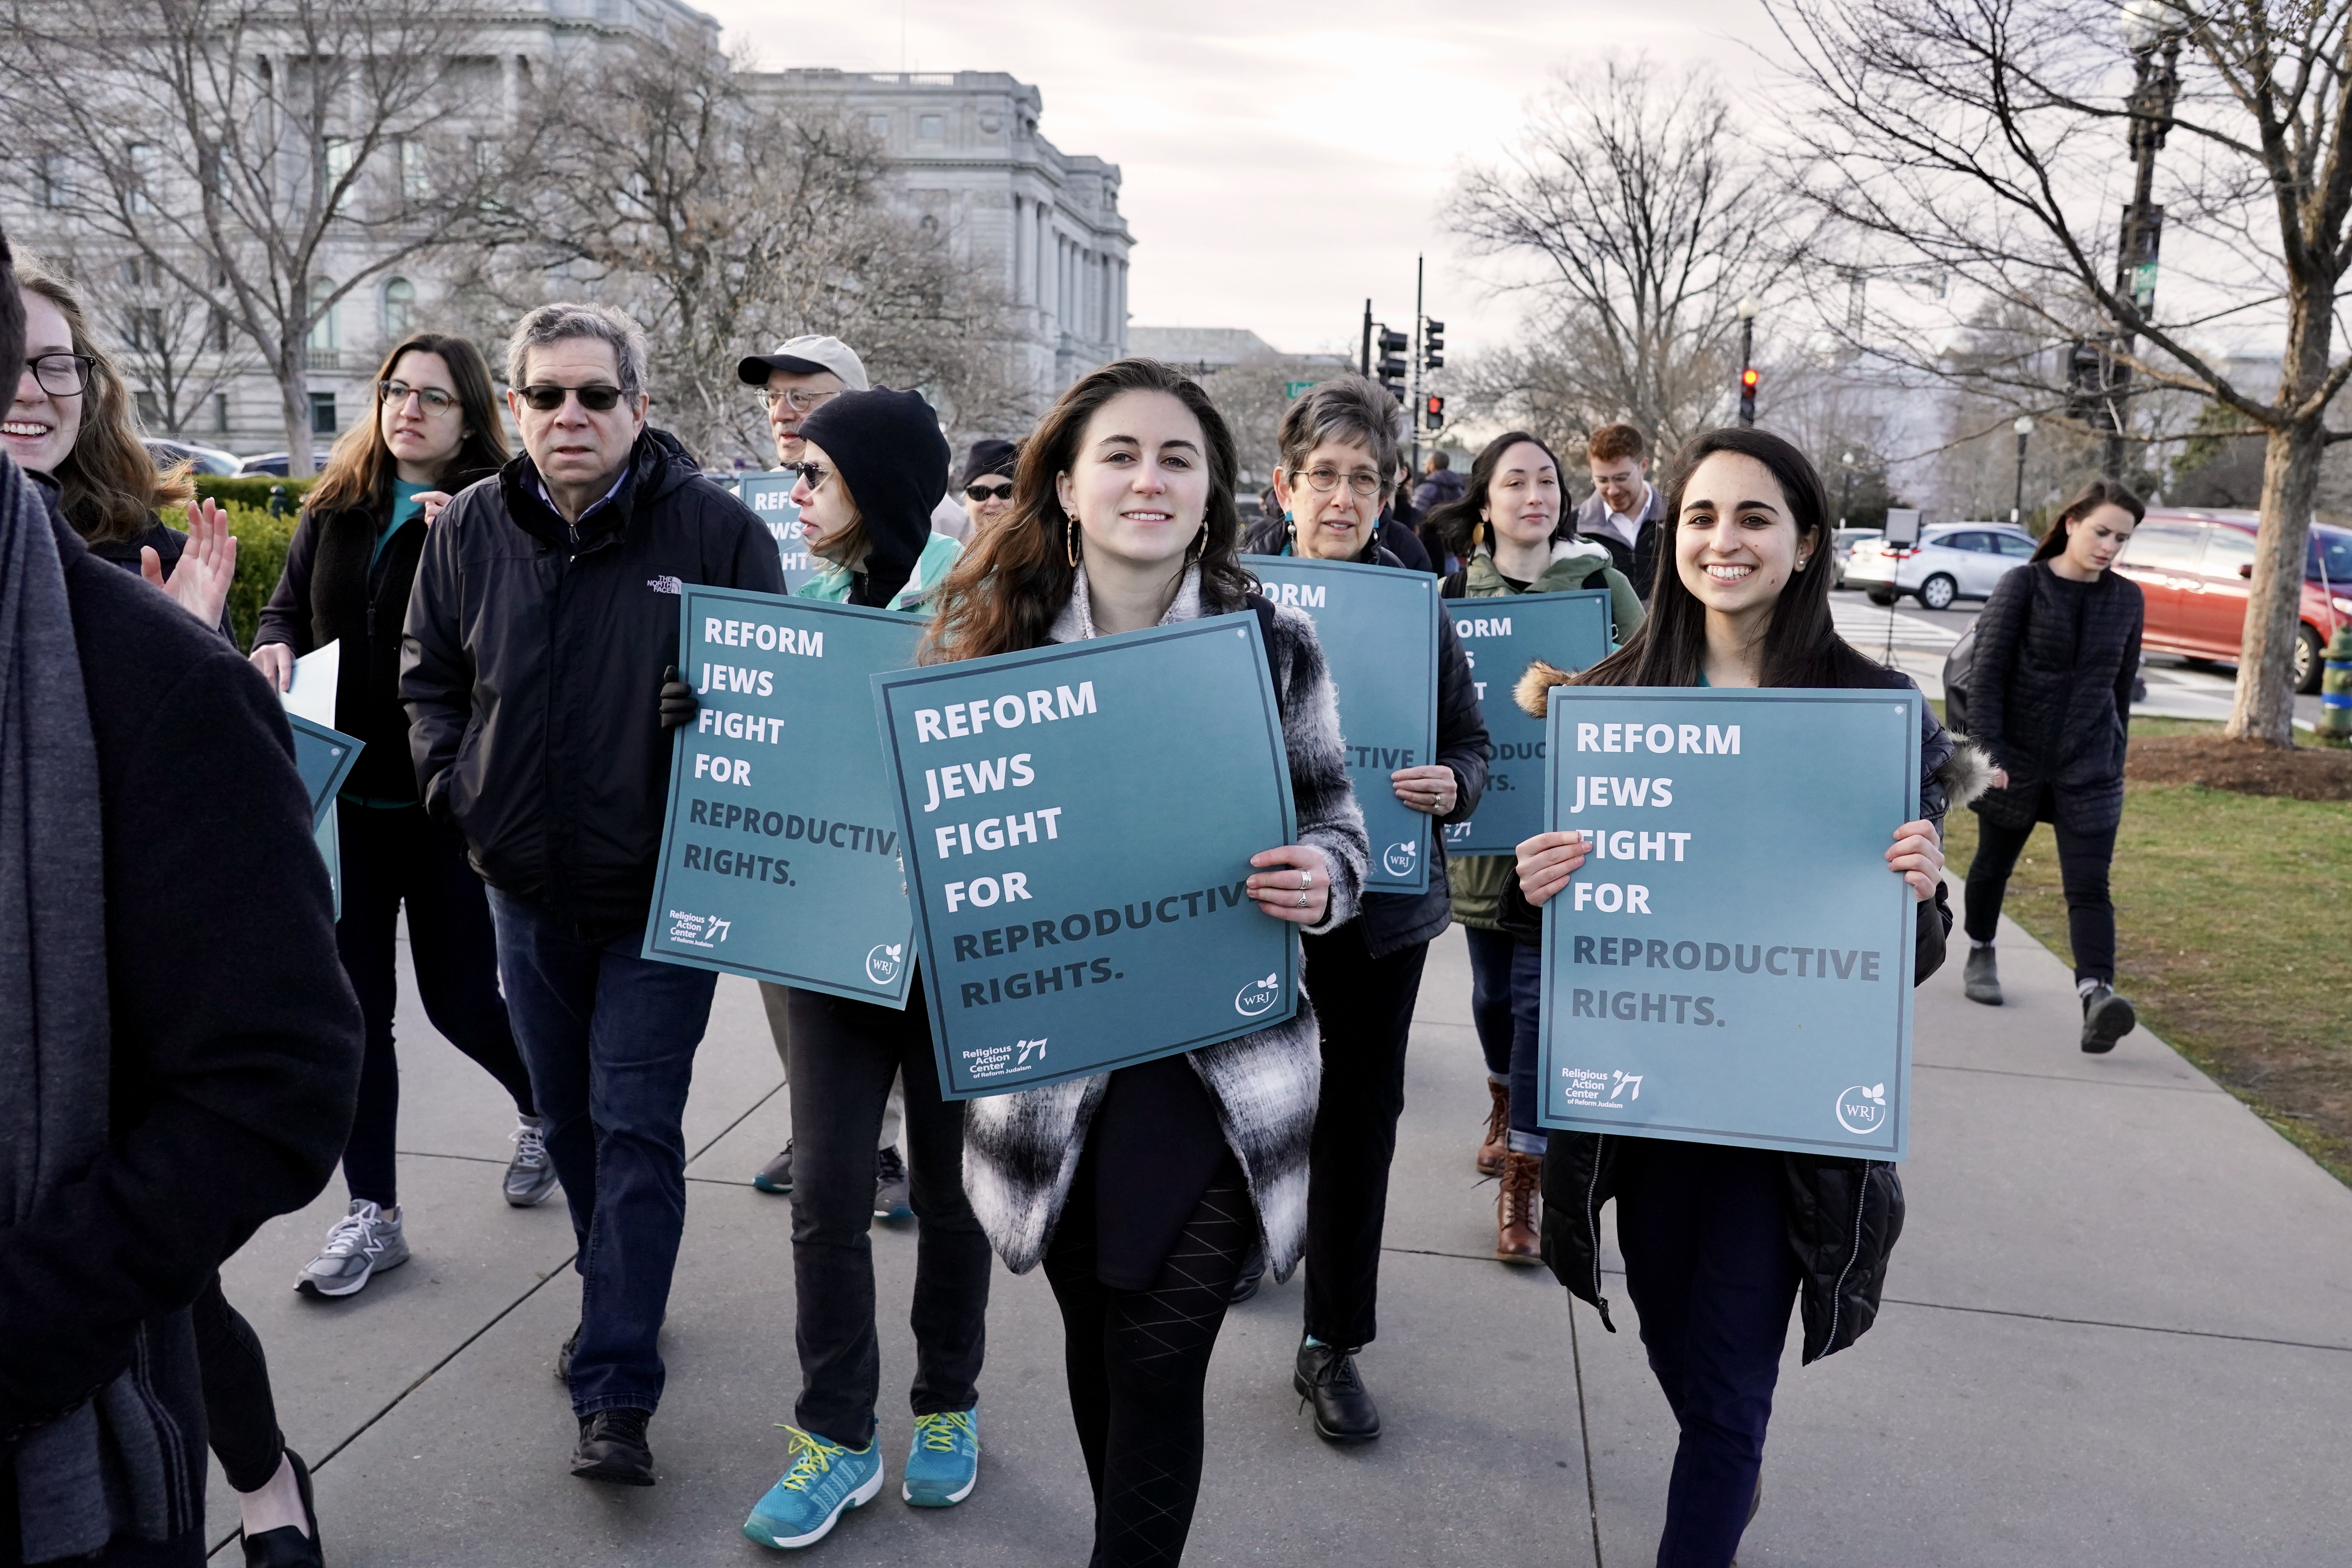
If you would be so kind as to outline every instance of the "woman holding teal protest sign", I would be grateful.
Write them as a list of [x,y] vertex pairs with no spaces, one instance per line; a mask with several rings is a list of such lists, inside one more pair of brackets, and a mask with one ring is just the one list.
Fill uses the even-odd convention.
[[[1359,918],[1328,933],[1305,937],[1305,987],[1316,1011],[1324,1065],[1310,1163],[1304,1340],[1297,1353],[1293,1385],[1311,1405],[1318,1435],[1336,1443],[1370,1440],[1381,1432],[1378,1407],[1358,1372],[1355,1357],[1375,1336],[1379,1258],[1396,1129],[1403,1104],[1405,1052],[1429,942],[1445,929],[1450,911],[1442,834],[1433,833],[1436,859],[1425,893],[1366,893]],[[1392,398],[1369,379],[1349,374],[1319,384],[1290,405],[1282,423],[1274,486],[1285,514],[1251,526],[1252,552],[1405,568],[1379,541],[1378,521],[1398,468],[1398,411]],[[1391,772],[1388,784],[1404,805],[1445,824],[1470,816],[1486,784],[1489,749],[1467,662],[1449,616],[1439,616],[1436,761]]]
[[[1536,1087],[1540,953],[1511,939],[1499,926],[1499,900],[1511,867],[1503,856],[1462,856],[1451,863],[1453,918],[1465,926],[1473,974],[1472,1011],[1487,1067],[1491,1116],[1475,1163],[1482,1174],[1500,1177],[1496,1257],[1506,1263],[1532,1264],[1538,1260],[1535,1204],[1545,1134],[1538,1127]],[[1449,552],[1467,563],[1444,581],[1441,593],[1448,600],[1606,588],[1612,595],[1612,644],[1621,644],[1641,626],[1644,613],[1641,598],[1599,544],[1576,537],[1564,504],[1563,470],[1549,447],[1536,436],[1516,431],[1498,436],[1478,454],[1462,496],[1434,510],[1431,524]]]
[[[1761,1500],[1760,1462],[1792,1297],[1802,1298],[1806,1363],[1851,1345],[1872,1323],[1904,1208],[1900,1183],[1891,1163],[1687,1142],[1554,1131],[1543,1163],[1543,1258],[1570,1290],[1609,1318],[1600,1285],[1599,1210],[1615,1198],[1618,1238],[1650,1365],[1680,1426],[1658,1568],[1725,1568]],[[1651,616],[1622,650],[1580,676],[1535,666],[1518,688],[1523,705],[1540,710],[1554,683],[1654,687],[1903,689],[1910,679],[1875,664],[1838,637],[1830,614],[1829,505],[1815,469],[1792,445],[1759,430],[1727,427],[1696,437],[1677,459]],[[1920,819],[1893,827],[1885,861],[1916,896],[1915,984],[1938,968],[1952,920],[1942,879],[1941,818],[1979,783],[1979,759],[1922,709]],[[1581,834],[1549,831],[1523,842],[1501,911],[1505,927],[1540,937],[1536,910],[1570,884],[1587,855]],[[1760,821],[1804,802],[1758,802]]]
[[[877,1204],[877,1145],[894,1084],[902,1084],[910,1201],[919,1228],[912,1313],[918,1366],[909,1397],[915,1429],[902,1479],[901,1500],[919,1508],[958,1504],[976,1486],[979,1448],[976,1382],[982,1364],[990,1272],[989,1244],[962,1191],[963,1112],[941,1097],[924,988],[917,978],[903,1010],[794,987],[762,986],[783,1002],[793,1139],[789,1146],[797,1346],[803,1379],[786,1470],[750,1513],[743,1533],[771,1548],[804,1548],[828,1533],[845,1510],[873,1500],[884,1480],[876,1413],[880,1371],[870,1234]],[[946,494],[950,453],[932,410],[917,393],[880,388],[838,394],[813,411],[799,429],[804,444],[793,493],[811,551],[829,564],[795,596],[908,611],[922,609],[960,548],[930,530],[929,514]]]
[[[1261,1234],[1277,1277],[1286,1277],[1302,1252],[1319,1060],[1311,1011],[1202,1050],[1043,1088],[968,1102],[965,1186],[996,1250],[1017,1273],[1043,1263],[1064,1316],[1071,1405],[1097,1504],[1097,1568],[1180,1560],[1202,1476],[1204,1373],[1244,1254]],[[1367,845],[1342,755],[1334,691],[1310,622],[1258,596],[1238,556],[1234,447],[1226,426],[1198,385],[1157,362],[1128,359],[1098,368],[1067,391],[1022,449],[1012,516],[981,536],[948,582],[925,654],[933,662],[985,656],[1250,610],[1263,629],[1290,770],[1299,842],[1255,853],[1246,890],[1263,912],[1321,937],[1356,916]]]

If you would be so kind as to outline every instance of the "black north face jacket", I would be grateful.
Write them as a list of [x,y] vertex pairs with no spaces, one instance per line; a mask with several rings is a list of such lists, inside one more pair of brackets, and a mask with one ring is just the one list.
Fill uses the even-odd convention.
[[633,448],[629,474],[616,496],[569,526],[547,501],[527,455],[454,498],[430,531],[409,601],[399,677],[420,796],[430,814],[461,830],[474,868],[494,888],[539,906],[593,941],[617,937],[647,919],[673,749],[657,719],[663,670],[677,663],[682,587],[694,584],[782,594],[782,563],[772,537],[750,510],[706,478],[674,438],[648,427]]

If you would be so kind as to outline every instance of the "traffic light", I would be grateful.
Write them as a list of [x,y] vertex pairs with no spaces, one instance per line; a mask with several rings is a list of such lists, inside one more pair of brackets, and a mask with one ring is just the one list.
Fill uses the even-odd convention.
[[1444,324],[1442,321],[1423,316],[1423,347],[1421,368],[1425,372],[1442,368],[1444,362],[1443,356]]
[[1407,395],[1403,383],[1407,369],[1404,355],[1410,346],[1406,334],[1390,330],[1383,324],[1378,331],[1376,344],[1378,354],[1376,364],[1377,377],[1381,386],[1402,404]]
[[2105,355],[2099,346],[2084,340],[2074,340],[2070,345],[2067,357],[2068,416],[2095,429],[2105,429],[2107,420]]
[[1741,425],[1752,425],[1755,417],[1757,395],[1760,374],[1753,365],[1743,368],[1740,377],[1739,417]]
[[1443,396],[1432,395],[1425,397],[1423,429],[1433,432],[1443,426],[1444,420],[1444,409],[1445,401]]

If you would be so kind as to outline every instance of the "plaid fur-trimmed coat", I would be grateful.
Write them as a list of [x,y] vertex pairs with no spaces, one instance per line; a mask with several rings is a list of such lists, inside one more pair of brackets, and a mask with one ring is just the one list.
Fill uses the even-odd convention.
[[[1276,1026],[1187,1054],[1214,1105],[1225,1138],[1244,1170],[1277,1280],[1288,1278],[1302,1251],[1306,1226],[1308,1153],[1319,1091],[1319,1041],[1313,1011],[1303,997],[1296,1016]],[[967,1102],[963,1163],[966,1195],[995,1249],[1015,1273],[1026,1273],[1044,1258],[1075,1175],[1093,1117],[1103,1100],[1109,1079],[1097,1076]],[[1345,767],[1333,684],[1310,621],[1297,609],[1274,608],[1269,656],[1284,729],[1301,843],[1321,849],[1330,868],[1330,908],[1314,935],[1337,929],[1357,914],[1368,849],[1362,817]],[[1058,644],[1093,636],[1082,570],[1076,592],[1049,635]],[[1197,567],[1188,576],[1162,625],[1192,620],[1203,615]]]

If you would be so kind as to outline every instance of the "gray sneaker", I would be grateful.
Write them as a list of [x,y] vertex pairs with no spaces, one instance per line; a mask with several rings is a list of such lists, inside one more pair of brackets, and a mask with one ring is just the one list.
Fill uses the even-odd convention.
[[2084,1022],[2080,1043],[2082,1052],[2102,1055],[2112,1050],[2116,1041],[2136,1028],[2136,1010],[2130,1002],[2102,983],[2084,997]]
[[373,1202],[354,1199],[346,1216],[331,1227],[321,1252],[305,1268],[295,1285],[299,1292],[316,1297],[341,1298],[362,1290],[374,1273],[397,1267],[410,1259],[400,1210],[386,1215]]
[[1988,1005],[1999,1006],[2003,1005],[2004,998],[1998,977],[1994,949],[1988,947],[1971,947],[1967,958],[1964,974],[1964,993],[1969,1000]]
[[543,1201],[557,1186],[558,1179],[544,1141],[547,1123],[544,1118],[520,1117],[510,1138],[517,1149],[505,1173],[502,1188],[506,1201],[515,1208],[533,1206]]

